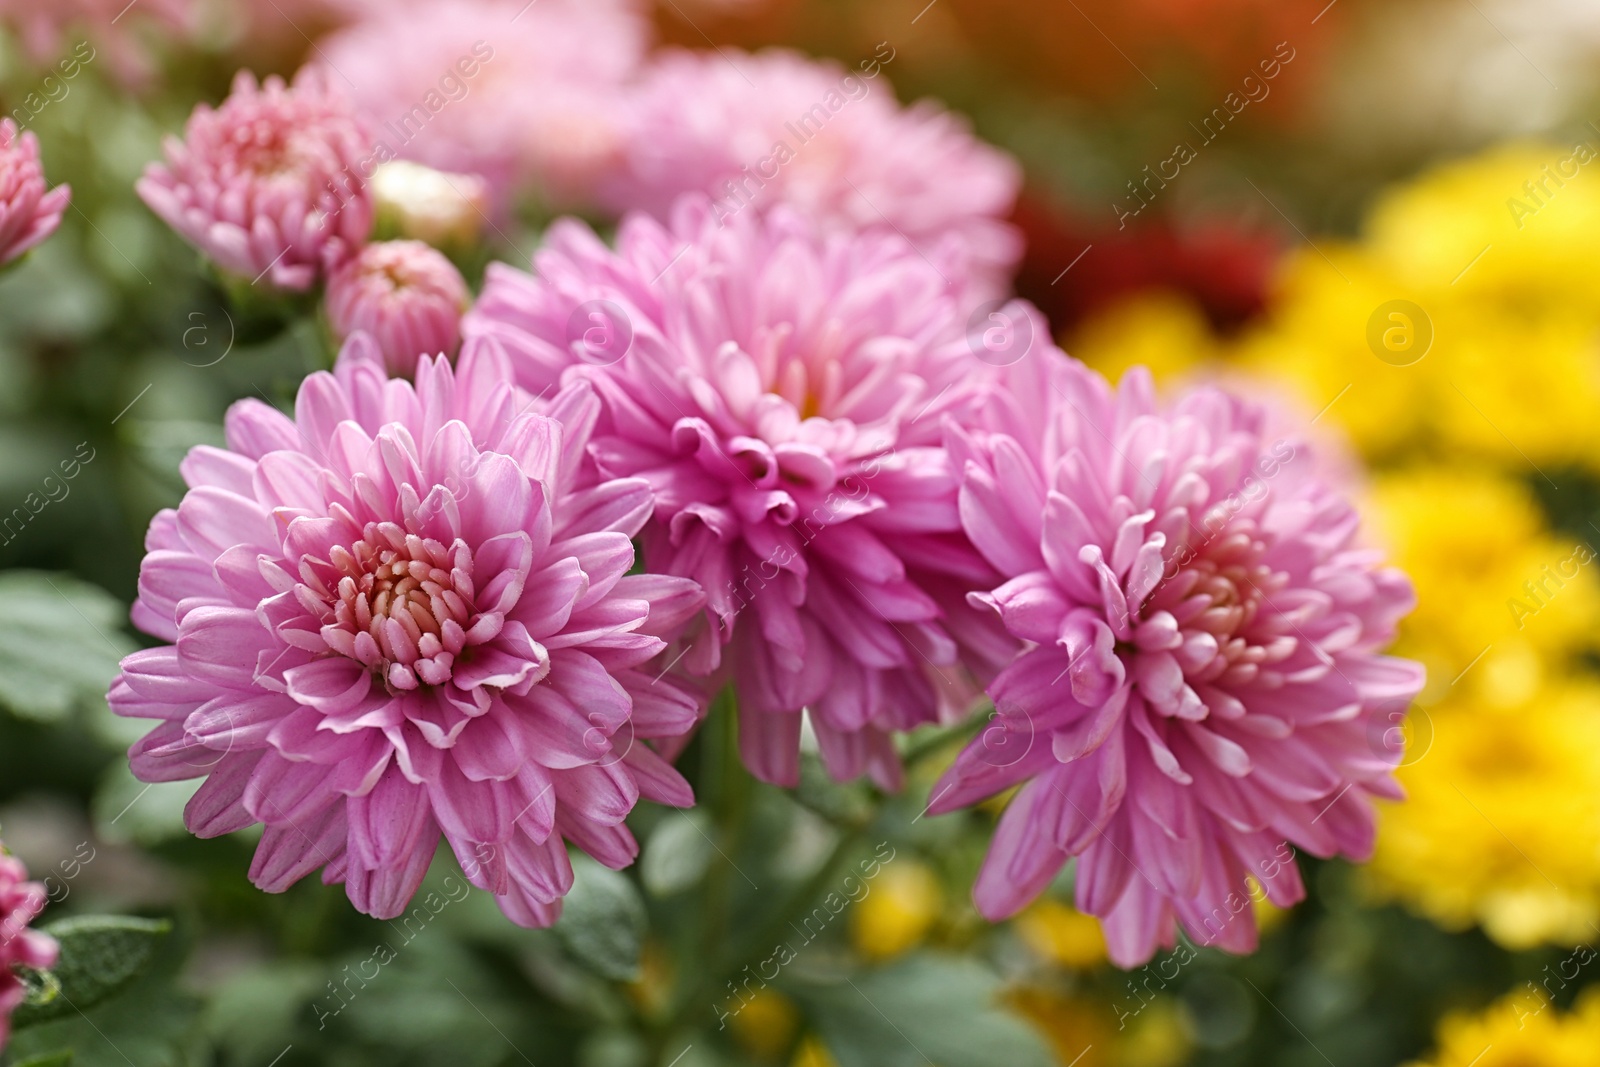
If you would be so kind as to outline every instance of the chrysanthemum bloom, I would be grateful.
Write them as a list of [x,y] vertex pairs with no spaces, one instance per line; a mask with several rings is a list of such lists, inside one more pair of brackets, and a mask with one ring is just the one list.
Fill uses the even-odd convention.
[[[1453,1011],[1436,1024],[1436,1049],[1426,1058],[1408,1062],[1405,1067],[1586,1067],[1596,1062],[1600,1041],[1600,992],[1591,986],[1580,991],[1570,1010],[1557,1007],[1549,988],[1550,976],[1570,965],[1581,968],[1594,959],[1594,949],[1582,943],[1559,963],[1531,979],[1524,979],[1501,998],[1478,1012]],[[1565,982],[1558,980],[1557,990],[1565,987]]]
[[1003,290],[1023,250],[1019,234],[1005,222],[1020,188],[1021,170],[1008,155],[976,139],[966,121],[929,101],[902,108],[881,69],[893,50],[863,60],[865,71],[776,49],[756,54],[721,49],[713,51],[666,50],[653,60],[632,93],[626,166],[606,175],[604,197],[615,211],[644,210],[664,219],[676,197],[689,191],[711,196],[724,216],[786,203],[837,230],[896,230],[936,260],[952,257],[989,290]]
[[14,261],[55,232],[70,200],[71,189],[64,184],[48,190],[40,158],[37,139],[31,131],[18,134],[16,124],[8,118],[0,121],[0,266]]
[[1101,917],[1113,961],[1132,967],[1174,941],[1178,922],[1195,941],[1239,952],[1254,948],[1253,892],[1284,906],[1302,897],[1294,850],[1363,859],[1374,846],[1372,795],[1398,797],[1392,773],[1401,753],[1388,738],[1424,680],[1420,665],[1379,654],[1414,601],[1408,580],[1357,543],[1358,515],[1320,476],[1310,451],[1302,442],[1267,438],[1265,413],[1212,388],[1192,392],[1165,409],[1157,405],[1148,373],[1131,371],[1117,390],[1055,350],[1020,363],[1012,400],[994,405],[995,432],[952,433],[953,456],[964,468],[960,507],[965,529],[1008,582],[977,595],[1028,648],[992,682],[997,717],[936,786],[930,811],[944,813],[1024,782],[1002,816],[974,894],[980,912],[995,921],[1012,915],[1039,894],[1073,855],[1078,909]]
[[531,192],[548,203],[583,207],[600,171],[613,163],[620,151],[623,87],[642,61],[650,39],[650,23],[634,0],[440,0],[435,2],[375,4],[359,21],[320,42],[318,59],[348,76],[359,108],[372,127],[384,159],[405,158],[449,172],[477,173],[489,180],[501,209],[519,192]]
[[190,490],[176,511],[162,511],[151,524],[133,617],[142,630],[176,643],[130,655],[109,696],[115,712],[163,721],[130,751],[134,773],[147,782],[207,777],[185,811],[190,830],[207,837],[265,823],[250,875],[258,887],[275,893],[319,867],[326,883],[342,882],[357,909],[380,918],[398,916],[416,890],[443,834],[474,885],[494,893],[507,916],[526,926],[553,922],[572,877],[564,842],[571,841],[607,865],[624,867],[638,850],[623,821],[640,796],[683,807],[693,802],[689,786],[644,741],[684,733],[697,721],[698,703],[646,665],[704,601],[691,581],[629,572],[635,558],[630,539],[650,514],[650,486],[642,480],[580,481],[596,400],[582,383],[556,396],[543,416],[515,398],[504,356],[491,344],[466,347],[455,370],[445,360],[420,360],[415,384],[387,378],[377,348],[361,334],[347,344],[333,373],[315,373],[302,384],[294,420],[248,399],[233,407],[226,422],[230,450],[197,447],[182,465]]
[[27,872],[21,861],[0,851],[0,1049],[4,1048],[10,1034],[10,1016],[23,1001],[26,991],[21,980],[12,970],[16,965],[45,970],[56,965],[58,946],[54,939],[43,933],[27,928],[44,908],[47,897],[46,888],[40,883],[27,881]]
[[890,734],[935,718],[937,701],[931,668],[955,663],[956,649],[933,591],[953,575],[975,589],[988,570],[960,534],[953,473],[940,446],[939,419],[979,404],[991,369],[968,349],[956,297],[930,263],[894,234],[814,236],[808,222],[787,211],[741,216],[722,226],[705,198],[684,200],[671,230],[644,214],[625,220],[614,252],[579,222],[553,226],[531,276],[492,264],[484,292],[463,323],[465,337],[495,337],[507,347],[522,387],[539,394],[572,375],[592,379],[607,413],[590,449],[604,474],[647,478],[655,492],[655,515],[642,536],[648,569],[695,578],[707,591],[706,623],[682,661],[693,674],[713,675],[726,664],[738,693],[742,757],[758,778],[786,785],[797,781],[801,708],[808,708],[825,763],[841,780],[867,773],[892,788],[900,773]]
[[370,135],[340,91],[315,68],[305,68],[287,85],[274,75],[259,85],[249,72],[239,71],[229,97],[216,109],[200,104],[187,122],[184,140],[169,137],[164,144],[166,164],[152,163],[137,184],[139,195],[155,213],[226,272],[251,283],[261,280],[280,290],[304,291],[366,241],[373,222],[372,195],[365,181],[372,154]]
[[373,336],[392,375],[411,376],[421,355],[454,356],[460,339],[460,319],[470,303],[470,293],[459,271],[443,254],[421,241],[400,240],[370,244],[330,274],[326,296],[326,306],[330,325],[340,341],[359,331]]

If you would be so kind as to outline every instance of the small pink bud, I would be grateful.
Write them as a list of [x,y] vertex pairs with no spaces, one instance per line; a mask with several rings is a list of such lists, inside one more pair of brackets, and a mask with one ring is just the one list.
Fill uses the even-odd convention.
[[339,341],[361,330],[375,339],[391,374],[410,377],[421,355],[454,356],[460,340],[460,319],[470,303],[470,293],[460,272],[441,252],[418,240],[399,240],[370,244],[334,271],[329,280],[326,301],[328,320]]

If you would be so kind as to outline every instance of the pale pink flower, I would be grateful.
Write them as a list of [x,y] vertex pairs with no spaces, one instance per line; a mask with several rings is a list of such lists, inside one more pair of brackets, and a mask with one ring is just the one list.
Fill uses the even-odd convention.
[[0,266],[13,262],[55,232],[70,201],[71,191],[65,184],[48,190],[41,162],[37,139],[31,131],[19,135],[13,120],[0,120]]
[[38,917],[46,904],[47,894],[44,884],[27,881],[27,872],[21,861],[3,852],[0,845],[0,1050],[4,1049],[10,1034],[10,1017],[26,996],[25,986],[11,968],[21,966],[37,969],[49,969],[56,964],[59,949],[56,941],[44,933],[26,928]]
[[633,536],[650,515],[650,485],[641,479],[591,480],[584,475],[584,454],[599,402],[582,382],[556,396],[540,415],[514,394],[505,357],[493,343],[468,345],[456,365],[429,357],[418,362],[415,384],[387,377],[382,357],[363,334],[344,348],[334,372],[312,374],[301,387],[293,420],[257,401],[241,401],[227,415],[228,450],[197,447],[181,466],[190,492],[151,523],[133,618],[143,630],[172,643],[128,656],[109,696],[117,714],[161,720],[130,752],[133,772],[146,782],[206,777],[185,811],[189,829],[206,838],[265,823],[249,876],[262,889],[277,893],[318,868],[363,912],[386,919],[404,911],[444,837],[473,884],[494,894],[504,913],[521,925],[549,925],[572,881],[567,841],[614,868],[631,862],[638,847],[623,821],[641,796],[682,807],[693,803],[689,786],[645,741],[683,734],[697,722],[698,702],[648,664],[704,602],[693,582],[630,572]]
[[841,780],[868,773],[889,789],[900,783],[893,734],[937,717],[936,670],[956,663],[961,593],[985,581],[988,571],[959,531],[954,476],[940,443],[939,419],[981,403],[991,371],[968,347],[959,297],[926,259],[893,233],[815,235],[809,223],[786,210],[740,216],[722,225],[704,197],[682,203],[672,229],[643,214],[625,220],[614,252],[580,222],[558,221],[536,259],[534,276],[492,264],[484,292],[464,322],[464,336],[499,339],[513,359],[520,385],[535,395],[576,377],[592,380],[606,411],[590,452],[605,475],[645,477],[655,492],[654,518],[641,535],[649,570],[695,578],[708,594],[705,621],[682,660],[691,673],[731,679],[738,694],[742,758],[762,780],[791,785],[797,780],[802,708],[808,710],[825,764]]
[[1020,234],[1006,222],[1021,185],[1021,169],[1009,155],[976,139],[966,120],[927,100],[906,108],[898,103],[881,65],[893,52],[867,57],[871,78],[861,69],[777,49],[751,54],[725,48],[706,52],[666,50],[654,58],[632,93],[626,165],[606,176],[602,196],[614,211],[643,210],[664,218],[677,196],[690,191],[712,197],[721,216],[786,204],[838,231],[885,229],[899,234],[936,259],[956,256],[989,294],[1005,290],[1023,250]]
[[370,244],[334,271],[329,279],[326,296],[327,319],[340,342],[358,331],[372,335],[382,353],[391,374],[410,377],[421,355],[454,356],[460,340],[460,319],[470,303],[470,293],[459,271],[442,253],[420,241],[398,240]]
[[196,0],[141,0],[136,4],[121,0],[0,0],[0,23],[16,31],[30,59],[41,68],[55,68],[52,76],[58,77],[84,64],[105,64],[123,85],[138,87],[149,81],[157,68],[143,29],[156,31],[167,37],[187,37],[195,28],[197,8]]
[[980,912],[995,921],[1020,911],[1074,855],[1077,906],[1102,919],[1112,960],[1131,968],[1173,942],[1180,924],[1196,942],[1243,953],[1255,947],[1254,891],[1283,906],[1302,898],[1294,850],[1364,859],[1374,844],[1373,796],[1401,796],[1392,774],[1399,755],[1384,739],[1423,683],[1420,665],[1380,654],[1414,600],[1409,581],[1356,539],[1360,518],[1342,494],[1328,485],[1304,440],[1268,437],[1266,413],[1213,388],[1194,389],[1169,406],[1156,403],[1149,374],[1135,369],[1114,392],[1102,379],[1054,351],[1017,364],[1009,400],[989,411],[991,432],[951,431],[953,456],[964,468],[960,508],[966,531],[1007,582],[972,599],[992,609],[1026,649],[989,687],[998,714],[934,789],[931,812],[947,812],[1022,783],[1002,816],[974,893]]
[[304,291],[366,241],[373,223],[373,201],[366,180],[373,168],[370,135],[339,90],[314,69],[303,69],[289,86],[274,75],[259,85],[247,70],[236,74],[231,95],[216,109],[200,104],[187,122],[184,140],[169,137],[164,144],[166,163],[152,163],[137,184],[139,195],[155,213],[227,273],[248,282],[264,280],[279,290]]
[[650,39],[650,22],[634,0],[443,0],[422,3],[402,2],[374,6],[363,18],[321,42],[316,57],[346,76],[361,112],[371,124],[384,158],[406,158],[444,171],[480,174],[491,182],[500,206],[527,191],[547,202],[565,205],[584,202],[601,169],[612,165],[620,152],[621,89],[642,61]]

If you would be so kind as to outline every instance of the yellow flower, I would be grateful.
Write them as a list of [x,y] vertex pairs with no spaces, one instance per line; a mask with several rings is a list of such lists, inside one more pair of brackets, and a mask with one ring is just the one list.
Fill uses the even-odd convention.
[[1086,970],[1106,960],[1106,947],[1099,920],[1058,902],[1045,897],[1016,919],[1016,929],[1026,944],[1043,958],[1067,967]]
[[1064,342],[1068,353],[1106,375],[1113,383],[1134,366],[1148,367],[1160,382],[1170,381],[1200,370],[1220,357],[1221,348],[1200,308],[1194,302],[1174,293],[1158,292],[1134,296],[1116,304],[1082,325],[1075,335]]
[[791,1067],[838,1067],[837,1062],[818,1038],[808,1035],[802,1042],[792,1062]]
[[739,1010],[729,1015],[728,1023],[740,1045],[757,1057],[766,1060],[773,1060],[788,1047],[799,1022],[799,1011],[787,997],[769,989],[757,991],[739,1006]]
[[1074,996],[1047,988],[1025,987],[1011,991],[1006,998],[1012,1009],[1033,1024],[1045,1037],[1059,1064],[1077,1067],[1106,1067],[1113,1062],[1112,1041],[1117,1029],[1112,1024],[1116,1017],[1113,1005]]
[[1422,467],[1383,475],[1373,484],[1371,518],[1375,538],[1390,550],[1393,563],[1409,574],[1417,589],[1418,607],[1404,622],[1399,653],[1421,659],[1429,668],[1428,702],[1461,683],[1487,701],[1508,705],[1528,701],[1555,666],[1590,644],[1600,613],[1600,565],[1586,542],[1563,539],[1547,532],[1538,502],[1522,482],[1490,473],[1462,468]]
[[1432,728],[1398,775],[1408,799],[1381,805],[1377,850],[1366,876],[1380,896],[1403,900],[1443,926],[1458,929],[1477,923],[1497,942],[1516,950],[1545,942],[1572,944],[1592,936],[1600,909],[1600,690],[1593,683],[1570,682],[1541,689],[1523,706],[1501,710],[1454,698],[1428,712]]
[[1187,1061],[1191,1050],[1191,1041],[1182,1010],[1170,997],[1149,1004],[1128,1026],[1116,1048],[1114,1062],[1119,1067],[1174,1067]]
[[1600,1067],[1600,996],[1592,991],[1581,997],[1574,1011],[1563,1016],[1536,988],[1522,988],[1508,995],[1478,1015],[1457,1014],[1445,1018],[1436,1034],[1437,1050],[1428,1060],[1412,1063],[1411,1067]]
[[1271,315],[1237,342],[1233,358],[1246,371],[1288,383],[1312,412],[1324,412],[1331,423],[1344,427],[1360,449],[1369,456],[1383,456],[1415,441],[1423,427],[1429,383],[1422,362],[1405,367],[1379,359],[1368,344],[1368,325],[1378,308],[1396,299],[1417,299],[1415,294],[1401,290],[1359,250],[1321,242],[1321,252],[1296,253],[1283,267]]
[[1291,256],[1283,270],[1272,313],[1236,345],[1232,358],[1252,371],[1291,382],[1307,405],[1347,428],[1366,455],[1382,459],[1424,445],[1485,459],[1522,476],[1555,477],[1559,465],[1600,462],[1600,270],[1592,251],[1600,241],[1600,160],[1586,164],[1558,186],[1551,174],[1573,155],[1570,146],[1521,144],[1438,169],[1386,197],[1370,216],[1366,240],[1350,244],[1323,239]]
[[1584,151],[1574,151],[1575,144],[1525,142],[1501,146],[1474,157],[1442,166],[1389,194],[1374,210],[1367,226],[1373,253],[1400,282],[1424,292],[1453,290],[1460,299],[1555,305],[1579,303],[1594,312],[1600,299],[1600,278],[1592,252],[1600,238],[1600,138],[1590,137]]
[[871,886],[871,891],[856,904],[851,915],[851,936],[856,949],[869,959],[880,960],[900,955],[921,943],[940,912],[943,894],[937,877],[931,869],[910,859],[903,859],[884,867]]

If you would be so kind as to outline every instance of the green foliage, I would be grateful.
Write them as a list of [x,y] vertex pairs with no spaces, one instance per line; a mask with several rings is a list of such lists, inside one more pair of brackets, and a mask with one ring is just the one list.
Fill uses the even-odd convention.
[[13,1026],[19,1029],[46,1022],[77,1012],[84,1012],[121,992],[149,967],[163,938],[171,932],[169,922],[126,917],[91,916],[64,920],[42,928],[61,944],[60,960],[47,979],[32,986],[29,999],[13,1016]]
[[1053,1061],[1039,1037],[1015,1016],[1001,1011],[997,1003],[1002,982],[979,962],[961,958],[918,954],[886,969],[797,981],[789,988],[811,1013],[840,1067],[923,1067],[933,1061],[944,1067],[1048,1067]]
[[71,1049],[61,1051],[28,1058],[15,1064],[15,1067],[71,1067],[75,1056]]
[[59,721],[75,710],[102,699],[122,657],[135,647],[121,633],[125,610],[116,600],[98,588],[68,575],[21,571],[0,572],[0,603],[6,606],[0,617],[0,702],[19,716],[42,721]]
[[574,884],[564,903],[561,917],[554,928],[568,950],[598,975],[615,980],[627,980],[637,977],[646,924],[644,905],[631,878],[576,854],[573,858]]
[[714,855],[714,846],[707,829],[708,821],[702,813],[693,810],[672,813],[664,818],[650,836],[648,849],[643,853],[640,864],[640,877],[646,889],[655,896],[669,896],[689,889],[702,879]]

